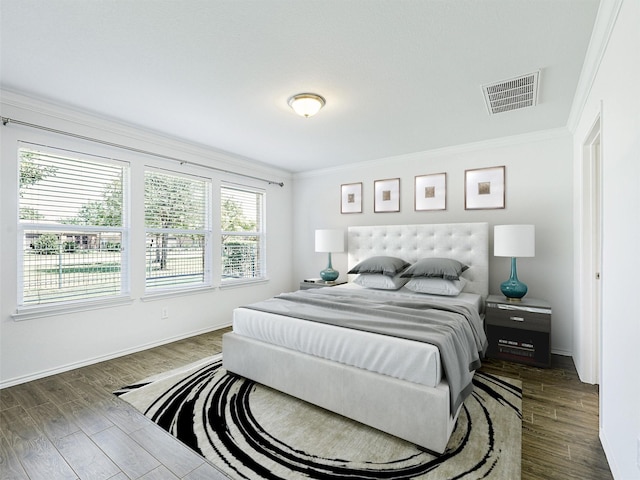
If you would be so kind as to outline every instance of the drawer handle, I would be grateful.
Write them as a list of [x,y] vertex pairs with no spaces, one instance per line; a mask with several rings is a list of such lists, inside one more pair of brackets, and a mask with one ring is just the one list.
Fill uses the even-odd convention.
[[510,319],[511,320],[520,322],[524,322],[526,320],[522,317],[511,316]]

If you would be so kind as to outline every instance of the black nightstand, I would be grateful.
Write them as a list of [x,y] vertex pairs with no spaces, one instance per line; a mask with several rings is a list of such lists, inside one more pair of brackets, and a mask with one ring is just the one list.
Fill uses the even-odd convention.
[[526,297],[519,302],[511,302],[501,295],[489,295],[486,300],[485,319],[485,326],[489,345],[486,356],[542,367],[549,367],[551,358],[550,344],[552,308],[546,301]]
[[300,281],[300,290],[318,288],[328,287],[332,287],[345,284],[348,282],[338,282],[328,283],[323,281],[311,282],[302,281],[301,283]]

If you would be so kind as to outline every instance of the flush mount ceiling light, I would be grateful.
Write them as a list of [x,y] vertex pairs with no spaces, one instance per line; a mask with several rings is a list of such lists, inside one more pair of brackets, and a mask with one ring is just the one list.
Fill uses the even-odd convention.
[[291,96],[288,100],[288,105],[299,115],[308,118],[316,114],[326,103],[325,99],[319,95],[311,93],[302,93]]

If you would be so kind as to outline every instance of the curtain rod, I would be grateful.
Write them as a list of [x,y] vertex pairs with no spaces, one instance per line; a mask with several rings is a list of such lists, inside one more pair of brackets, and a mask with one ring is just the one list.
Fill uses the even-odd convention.
[[239,173],[207,165],[189,161],[170,156],[128,146],[94,138],[74,133],[64,131],[5,117],[0,117],[3,125],[5,126],[10,123],[42,130],[49,132],[67,136],[129,151],[152,156],[178,162],[182,165],[191,165],[213,170],[232,175],[248,178],[283,187],[284,183],[244,174]]

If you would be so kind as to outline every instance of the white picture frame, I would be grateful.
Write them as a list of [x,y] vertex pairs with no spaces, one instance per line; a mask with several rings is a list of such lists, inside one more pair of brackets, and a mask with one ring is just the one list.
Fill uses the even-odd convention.
[[362,181],[357,183],[343,184],[341,186],[341,214],[354,213],[362,213]]
[[415,177],[414,200],[414,205],[415,211],[446,210],[446,173],[439,173],[435,174],[421,175]]
[[400,212],[400,178],[393,178],[374,181],[374,213],[396,212]]
[[484,209],[501,209],[505,208],[505,167],[502,166],[465,170],[465,210]]

